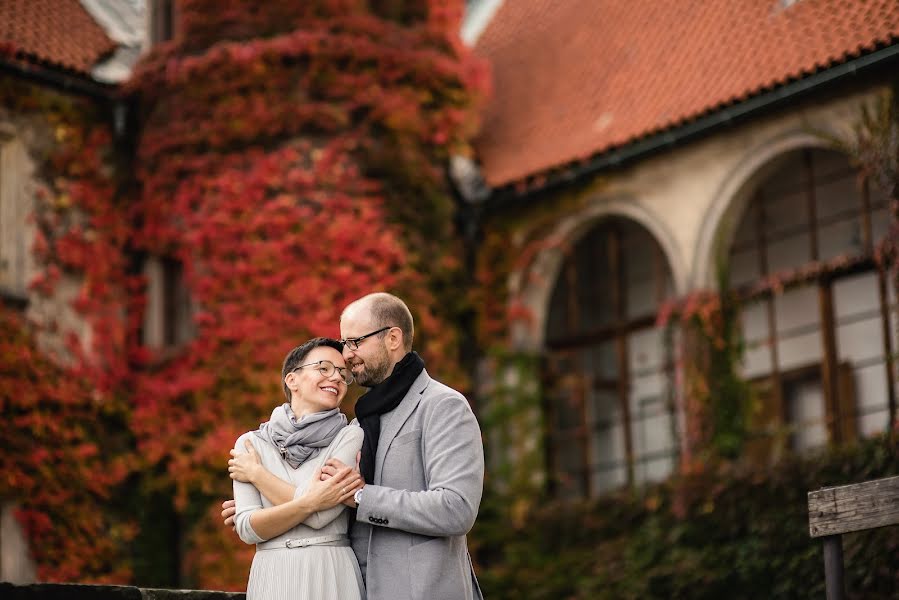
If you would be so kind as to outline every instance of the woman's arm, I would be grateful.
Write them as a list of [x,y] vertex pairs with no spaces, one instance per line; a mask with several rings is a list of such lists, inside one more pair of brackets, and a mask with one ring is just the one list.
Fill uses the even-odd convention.
[[338,505],[352,496],[358,486],[350,484],[356,474],[349,468],[333,478],[321,482],[321,468],[315,470],[308,489],[300,497],[283,504],[253,511],[248,520],[252,528],[263,541],[275,537],[294,527],[316,513]]
[[[323,460],[335,458],[347,465],[355,465],[357,455],[361,448],[364,435],[362,429],[357,425],[350,425],[342,430],[338,441],[327,455],[323,457]],[[314,529],[320,529],[329,524],[342,513],[345,507],[342,503],[333,507],[313,513],[301,522]],[[353,494],[363,483],[360,476],[357,485],[344,485],[348,491],[352,488]],[[297,494],[302,494],[305,490],[297,487]],[[317,478],[314,474],[313,479]]]
[[[359,477],[352,469],[346,468],[330,479],[321,482],[321,469],[316,470],[308,486],[300,496],[280,505],[263,508],[260,492],[255,486],[247,482],[234,481],[234,493],[236,505],[235,527],[240,538],[247,543],[258,543],[275,537],[294,527],[315,512],[331,508],[350,498],[360,484]],[[243,446],[239,440],[236,448]]]
[[245,439],[243,444],[246,451],[241,453],[237,447],[230,451],[232,457],[229,461],[229,475],[233,480],[251,484],[274,505],[280,505],[293,500],[296,494],[296,487],[274,475],[264,467],[250,439]]

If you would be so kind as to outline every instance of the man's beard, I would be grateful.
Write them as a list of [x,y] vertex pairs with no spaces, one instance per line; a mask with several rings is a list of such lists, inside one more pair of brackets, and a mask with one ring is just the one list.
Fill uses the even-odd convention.
[[363,361],[364,367],[363,372],[356,376],[356,382],[363,387],[372,387],[381,383],[387,378],[387,373],[389,369],[389,359],[386,350],[376,357],[377,362]]

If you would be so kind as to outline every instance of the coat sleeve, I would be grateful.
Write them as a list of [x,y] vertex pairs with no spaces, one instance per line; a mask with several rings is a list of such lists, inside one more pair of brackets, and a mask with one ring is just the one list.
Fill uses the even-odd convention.
[[[324,457],[319,457],[322,463],[332,457],[337,459],[349,466],[355,467],[357,454],[361,448],[364,435],[363,430],[357,425],[349,425],[340,432],[340,438]],[[302,523],[314,529],[320,529],[331,523],[347,507],[343,504],[339,504],[331,508],[314,513]],[[309,480],[303,485],[297,487],[294,498],[300,497],[308,488]]]
[[422,429],[422,461],[427,489],[420,491],[409,491],[374,485],[365,485],[357,512],[357,521],[429,536],[464,536],[474,525],[483,489],[484,467],[483,446],[479,426],[466,400],[460,394],[447,392],[428,405]]

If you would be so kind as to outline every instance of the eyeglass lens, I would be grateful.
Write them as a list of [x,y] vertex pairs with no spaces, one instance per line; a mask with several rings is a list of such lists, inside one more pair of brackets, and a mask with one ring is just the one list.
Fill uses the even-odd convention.
[[351,384],[354,378],[347,368],[338,368],[332,363],[326,360],[322,360],[319,363],[318,371],[325,377],[331,377],[336,369],[340,376],[347,385]]

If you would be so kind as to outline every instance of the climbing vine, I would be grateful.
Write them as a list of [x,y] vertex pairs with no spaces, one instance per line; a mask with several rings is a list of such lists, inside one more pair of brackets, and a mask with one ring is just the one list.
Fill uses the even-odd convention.
[[0,497],[16,502],[42,580],[126,581],[132,572],[127,546],[137,531],[132,518],[115,500],[118,488],[135,469],[128,428],[129,408],[122,388],[128,372],[125,325],[121,316],[131,282],[123,252],[129,230],[123,199],[116,197],[117,183],[112,165],[113,143],[109,128],[96,105],[5,77],[0,82],[2,104],[21,129],[30,131],[29,159],[35,163],[34,213],[30,216],[34,232],[33,256],[39,272],[30,285],[31,301],[27,314],[11,307],[0,307],[0,404],[4,445]]
[[[241,589],[252,550],[221,525],[214,506],[231,492],[224,464],[236,436],[264,420],[280,396],[278,369],[285,352],[310,335],[338,335],[339,310],[349,301],[374,290],[391,290],[407,299],[417,320],[416,343],[434,375],[464,390],[470,385],[460,365],[457,317],[472,310],[459,285],[465,280],[444,168],[450,153],[464,152],[477,124],[474,114],[488,88],[486,66],[472,57],[457,37],[464,4],[457,0],[419,2],[301,1],[261,4],[244,0],[179,2],[175,39],[152,48],[121,92],[135,110],[134,156],[116,143],[102,115],[110,108],[19,83],[3,87],[4,105],[37,123],[47,144],[29,149],[39,162],[34,252],[39,268],[32,285],[33,295],[73,311],[73,319],[55,319],[52,308],[39,314],[40,328],[4,311],[3,390],[4,439],[12,441],[1,494],[19,501],[43,580],[127,581],[132,577],[161,584]],[[180,264],[194,335],[174,348],[150,346],[143,331],[150,281],[143,276],[145,262],[155,258]],[[173,561],[177,581],[152,572]],[[55,464],[76,449],[70,470]],[[157,539],[166,530],[186,542]],[[24,384],[30,392],[14,398],[13,391]],[[28,310],[38,314],[43,301],[34,300]],[[131,557],[128,544],[144,554]]]
[[[463,275],[453,234],[452,203],[442,173],[450,152],[463,151],[474,128],[473,112],[485,88],[484,68],[467,54],[456,37],[462,6],[457,2],[404,3],[294,2],[266,8],[241,0],[222,2],[196,1],[180,4],[177,38],[155,49],[139,67],[128,90],[140,101],[141,134],[137,144],[138,179],[142,193],[134,207],[135,247],[147,255],[175,259],[184,265],[184,282],[193,303],[196,337],[181,348],[177,360],[162,360],[143,347],[144,365],[134,382],[135,431],[141,455],[153,469],[147,484],[152,490],[169,490],[189,534],[191,563],[196,585],[239,588],[245,584],[248,552],[240,553],[232,535],[222,545],[223,529],[214,506],[230,493],[223,466],[233,439],[265,418],[280,394],[276,367],[290,348],[311,335],[338,335],[339,312],[348,301],[373,290],[391,290],[406,298],[416,315],[416,341],[433,373],[457,386],[468,387],[458,363],[458,332],[451,324],[466,307],[453,300]],[[226,568],[237,560],[243,568]]]

